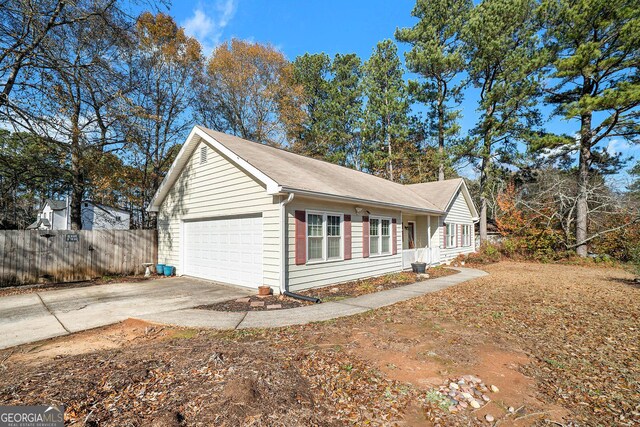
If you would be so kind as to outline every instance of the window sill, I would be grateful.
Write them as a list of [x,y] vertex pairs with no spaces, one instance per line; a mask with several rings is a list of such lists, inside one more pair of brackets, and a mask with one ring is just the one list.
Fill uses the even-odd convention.
[[344,258],[331,258],[333,259],[321,260],[315,260],[308,261],[304,264],[306,265],[315,265],[331,263],[340,262],[345,261]]
[[369,258],[377,258],[382,257],[393,256],[393,255],[390,251],[389,253],[375,254],[371,254],[370,253]]

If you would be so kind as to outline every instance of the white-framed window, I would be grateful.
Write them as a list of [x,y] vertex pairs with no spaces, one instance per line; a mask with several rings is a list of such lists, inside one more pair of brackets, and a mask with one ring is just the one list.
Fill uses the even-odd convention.
[[343,215],[335,213],[307,211],[307,262],[319,262],[343,259]]
[[391,254],[391,224],[392,222],[390,218],[374,217],[369,218],[369,235],[370,255],[384,255]]
[[462,226],[462,245],[466,247],[471,246],[471,238],[472,226],[467,224],[463,225]]
[[457,228],[456,224],[451,223],[447,223],[449,224],[446,224],[446,243],[445,241],[446,248],[451,248],[456,247],[457,237]]

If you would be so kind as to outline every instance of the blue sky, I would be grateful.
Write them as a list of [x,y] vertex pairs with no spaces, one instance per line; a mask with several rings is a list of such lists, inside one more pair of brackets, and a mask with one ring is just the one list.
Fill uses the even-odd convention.
[[[280,49],[291,61],[300,54],[324,52],[332,56],[338,53],[357,53],[364,61],[368,58],[377,42],[387,38],[393,39],[395,28],[412,26],[417,20],[410,15],[416,0],[370,0],[366,1],[344,0],[303,1],[285,0],[214,0],[182,1],[176,0],[169,10],[179,24],[185,27],[186,32],[198,38],[207,54],[218,44],[234,37],[261,43],[269,43]],[[477,94],[471,89],[462,105],[462,127],[465,132],[473,126],[478,116],[476,111]],[[640,146],[631,146],[622,139],[608,142],[608,150],[622,152],[629,156],[640,157]],[[577,122],[567,122],[556,118],[545,124],[549,130],[571,134],[578,130]],[[399,44],[399,51],[402,56],[408,49],[407,45]],[[624,181],[628,178],[624,172],[615,178]],[[472,176],[474,172],[467,168],[462,174]]]

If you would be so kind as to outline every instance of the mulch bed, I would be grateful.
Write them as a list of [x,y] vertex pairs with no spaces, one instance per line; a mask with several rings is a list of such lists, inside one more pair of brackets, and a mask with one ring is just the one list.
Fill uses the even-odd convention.
[[439,266],[431,268],[427,271],[428,277],[410,272],[403,272],[366,279],[354,281],[336,285],[332,285],[320,288],[306,290],[298,293],[304,295],[318,297],[324,302],[359,296],[395,288],[415,283],[419,281],[428,280],[459,273],[455,270]]
[[[435,267],[428,270],[428,277],[410,272],[403,272],[365,279],[296,292],[302,295],[319,298],[324,302],[335,301],[395,288],[425,280],[452,275],[458,271],[442,267]],[[214,304],[195,307],[197,309],[234,312],[275,310],[302,307],[313,303],[288,297],[282,295],[263,297],[255,295],[249,297],[230,300]]]
[[226,301],[210,305],[206,305],[195,307],[196,309],[200,309],[218,311],[236,312],[253,311],[268,311],[293,308],[309,305],[313,303],[286,297],[282,295],[272,295],[265,297],[260,297],[254,294],[253,296]]
[[86,281],[59,283],[47,283],[27,285],[4,287],[0,287],[0,297],[15,295],[35,293],[36,292],[63,289],[78,288],[101,285],[119,283],[141,282],[148,280],[165,278],[165,276],[153,275],[147,278],[143,276],[105,276]]

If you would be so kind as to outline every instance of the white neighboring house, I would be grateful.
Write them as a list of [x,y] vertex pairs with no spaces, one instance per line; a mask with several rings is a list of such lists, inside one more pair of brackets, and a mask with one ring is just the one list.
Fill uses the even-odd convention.
[[[130,229],[130,212],[119,208],[96,203],[86,200],[82,202],[81,218],[83,230]],[[28,229],[55,230],[67,230],[71,229],[70,211],[70,200],[68,197],[64,200],[58,200],[46,199],[44,204],[38,215],[37,220],[26,228]]]
[[158,262],[175,266],[178,275],[185,275],[255,288],[263,284],[281,291],[294,291],[410,269],[413,261],[423,261],[430,265],[444,264],[457,256],[475,251],[474,225],[478,220],[478,214],[464,181],[459,179],[410,185],[404,185],[354,170],[196,126],[185,142],[150,205],[148,210],[158,214]]

